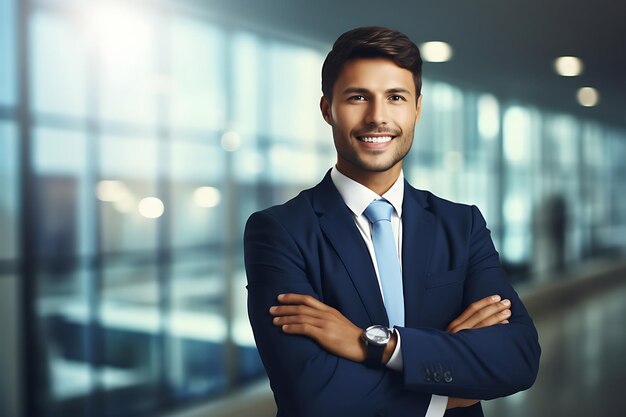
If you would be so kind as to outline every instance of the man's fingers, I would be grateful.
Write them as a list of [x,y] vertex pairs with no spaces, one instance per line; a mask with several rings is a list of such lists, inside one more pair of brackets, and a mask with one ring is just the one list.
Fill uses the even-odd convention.
[[489,322],[489,325],[497,324],[499,322],[510,317],[509,313],[499,314],[506,310],[511,306],[509,300],[503,300],[503,301],[487,306],[477,312],[466,320],[448,331],[455,333],[462,330],[474,328],[485,327],[485,325],[479,326],[479,323],[485,322],[485,323]]
[[274,317],[273,320],[273,324],[277,326],[291,325],[296,324],[308,324],[320,328],[324,326],[324,320],[309,316],[305,315],[290,315],[292,316]]
[[448,329],[451,329],[459,326],[459,325],[467,320],[483,308],[496,303],[500,301],[501,297],[498,295],[491,295],[493,296],[486,297],[471,304],[464,310],[462,314],[449,324]]
[[319,340],[319,337],[322,331],[322,329],[311,324],[305,323],[301,323],[299,324],[289,324],[281,326],[283,332],[289,334],[294,334],[303,335],[311,338],[317,341]]
[[510,310],[505,309],[490,316],[486,319],[480,322],[473,326],[473,328],[479,328],[486,327],[501,323],[503,321],[509,318],[511,314]]
[[310,307],[306,305],[282,305],[278,306],[272,306],[269,310],[270,314],[274,316],[284,316],[305,315],[319,318],[324,314],[321,311]]
[[326,310],[332,308],[318,300],[312,296],[305,294],[286,293],[278,295],[277,300],[283,304],[301,304],[309,306],[309,307],[321,310]]
[[503,320],[510,318],[510,311],[509,309],[511,304],[509,300],[503,300],[501,301],[487,306],[476,312],[464,321],[453,327],[449,325],[448,331],[455,333],[462,330],[467,329],[484,327],[496,324]]

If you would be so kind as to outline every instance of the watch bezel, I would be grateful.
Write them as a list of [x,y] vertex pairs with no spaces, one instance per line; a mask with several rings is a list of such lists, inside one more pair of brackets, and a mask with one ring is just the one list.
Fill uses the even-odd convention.
[[[363,338],[366,343],[370,345],[379,346],[386,346],[389,342],[391,338],[392,334],[392,330],[385,326],[381,325],[374,325],[369,327],[365,330],[363,334]],[[373,336],[369,334],[373,330],[384,330],[386,334],[386,337],[382,339],[378,336]]]

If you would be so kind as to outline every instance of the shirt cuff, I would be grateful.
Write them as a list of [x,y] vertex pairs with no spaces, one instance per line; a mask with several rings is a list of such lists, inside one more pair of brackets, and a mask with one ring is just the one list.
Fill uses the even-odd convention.
[[432,395],[430,403],[425,417],[443,417],[446,411],[448,401],[448,397],[446,396]]
[[397,336],[397,343],[391,357],[385,366],[391,369],[397,371],[403,371],[403,359],[401,353],[401,339],[400,334],[394,327],[393,331]]

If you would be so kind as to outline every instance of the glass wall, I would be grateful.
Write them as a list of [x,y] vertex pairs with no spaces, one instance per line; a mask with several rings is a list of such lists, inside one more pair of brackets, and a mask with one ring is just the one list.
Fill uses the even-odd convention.
[[[264,375],[248,323],[241,238],[245,221],[253,211],[281,202],[319,181],[335,160],[330,129],[319,114],[320,70],[326,50],[150,3],[109,2],[37,1],[18,12],[12,0],[0,0],[0,255],[0,280],[24,281],[25,354],[28,359],[26,412],[33,416],[146,416],[222,395]],[[535,285],[580,260],[626,247],[626,165],[626,132],[518,103],[502,102],[495,96],[425,79],[423,113],[404,174],[415,185],[449,199],[478,205],[486,218],[511,279]],[[24,88],[18,91],[18,55],[26,63]],[[33,267],[18,269],[20,258]],[[17,22],[27,23],[18,33]]]

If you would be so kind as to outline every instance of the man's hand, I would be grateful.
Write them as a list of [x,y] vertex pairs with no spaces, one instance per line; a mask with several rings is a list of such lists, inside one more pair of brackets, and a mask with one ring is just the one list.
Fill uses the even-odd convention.
[[[500,295],[493,295],[472,303],[462,314],[448,325],[447,331],[451,333],[456,333],[462,330],[479,328],[491,326],[497,324],[509,324],[508,319],[511,314],[510,309],[510,301],[506,299],[502,301]],[[463,407],[468,407],[476,404],[479,400],[448,397],[447,409]]]
[[497,324],[509,324],[508,319],[511,315],[510,306],[510,302],[508,299],[502,300],[499,295],[493,295],[472,303],[462,314],[448,325],[447,331],[451,333],[456,333],[462,330],[470,329],[474,329],[491,326]]
[[449,397],[446,409],[461,408],[469,407],[479,402],[479,400],[467,399],[451,397]]
[[364,330],[355,325],[337,310],[321,302],[310,295],[292,294],[282,294],[278,296],[278,300],[282,305],[270,307],[270,313],[273,317],[273,323],[282,328],[283,332],[290,334],[304,335],[314,340],[329,352],[341,357],[357,362],[364,362],[366,357],[365,345],[360,338]]

